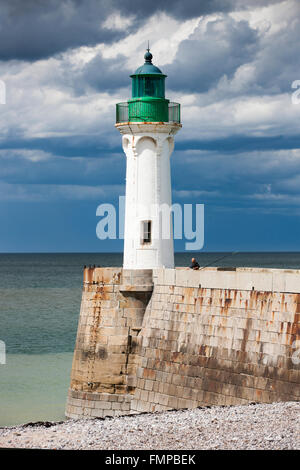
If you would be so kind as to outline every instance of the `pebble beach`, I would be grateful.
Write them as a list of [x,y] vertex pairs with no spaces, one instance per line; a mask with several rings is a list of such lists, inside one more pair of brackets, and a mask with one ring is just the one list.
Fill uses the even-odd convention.
[[99,450],[230,450],[300,450],[300,402],[286,402],[269,404],[253,404],[240,406],[220,407],[216,406],[186,410],[177,410],[158,413],[151,413],[114,418],[70,420],[58,423],[52,422],[29,423],[12,427],[0,427],[0,448],[7,448],[50,449]]

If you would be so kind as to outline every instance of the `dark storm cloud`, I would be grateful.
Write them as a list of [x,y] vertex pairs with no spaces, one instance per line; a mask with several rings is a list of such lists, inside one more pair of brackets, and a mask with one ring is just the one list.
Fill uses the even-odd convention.
[[[0,30],[0,60],[19,59],[32,61],[40,58],[47,57],[74,47],[85,45],[93,45],[100,42],[109,43],[125,36],[130,29],[134,30],[149,18],[149,16],[158,11],[164,12],[178,19],[185,19],[215,12],[227,12],[242,8],[252,8],[258,5],[267,5],[273,3],[278,3],[279,0],[252,0],[247,2],[232,0],[190,0],[186,2],[179,0],[158,1],[124,0],[1,0]],[[101,26],[110,14],[116,11],[126,17],[133,15],[135,18],[130,28],[125,31],[110,30]]]
[[[64,157],[42,152],[32,150],[20,149],[4,150],[0,151],[1,175],[1,181],[10,184],[37,184],[68,185],[95,186],[99,185],[99,175],[101,175],[101,185],[118,185],[123,184],[125,172],[125,159],[121,152],[109,155],[99,156],[96,150],[93,158],[85,157]],[[60,171],[56,172],[59,166]]]
[[299,79],[299,54],[300,32],[300,4],[294,4],[293,16],[290,20],[287,28],[282,28],[279,34],[273,34],[270,38],[266,38],[261,45],[261,51],[255,63],[255,71],[253,75],[253,82],[249,92],[253,90],[255,93],[259,93],[259,90],[268,90],[268,94],[275,94],[285,92],[291,92],[291,85],[292,81]]
[[159,0],[146,1],[136,0],[114,0],[113,3],[116,9],[117,9],[125,13],[135,12],[141,20],[157,11],[161,11],[173,16],[178,19],[186,19],[198,16],[215,13],[236,11],[241,9],[246,10],[261,6],[267,6],[271,4],[279,3],[283,0],[188,0],[184,1],[180,0],[169,0],[165,1]]
[[[181,43],[175,58],[172,64],[162,67],[164,72],[168,74],[167,89],[189,92],[204,92],[214,87],[223,75],[230,79],[240,66],[253,60],[260,47],[260,40],[258,32],[250,27],[248,21],[237,21],[225,15],[218,19],[210,21],[203,33],[200,25],[191,37]],[[72,84],[72,88],[76,94],[85,94],[89,87],[101,92],[107,91],[112,92],[119,88],[129,87],[130,83],[128,76],[135,71],[127,69],[127,57],[120,55],[111,59],[104,59],[100,52],[81,70],[74,75],[67,72],[68,79]]]
[[131,83],[130,82],[129,75],[134,72],[134,70],[130,71],[127,69],[126,62],[127,58],[123,55],[119,55],[115,58],[111,59],[104,59],[100,52],[91,60],[77,76],[72,78],[73,82],[73,88],[78,94],[85,93],[88,86],[100,92],[112,92],[119,88],[128,87],[128,94]]
[[295,204],[299,205],[300,199],[299,182],[300,178],[299,169],[299,151],[294,152],[286,151],[260,151],[244,152],[237,154],[224,154],[220,151],[212,152],[203,151],[198,153],[183,152],[177,151],[174,155],[172,170],[172,184],[175,195],[180,198],[198,199],[199,202],[222,206],[234,206],[241,207],[246,206],[259,207],[263,206],[278,207],[284,204],[290,206],[289,212],[292,213]]
[[43,151],[52,153],[54,155],[62,155],[65,157],[80,157],[83,155],[88,158],[107,158],[111,152],[121,152],[121,146],[118,135],[116,134],[118,138],[117,145],[110,144],[100,135],[81,135],[79,134],[71,137],[53,137],[41,138],[25,139],[20,136],[20,139],[16,135],[12,136],[8,136],[6,140],[0,142],[0,150],[7,150],[18,149]]
[[179,47],[176,58],[172,64],[164,68],[169,77],[168,84],[172,89],[193,92],[205,92],[214,87],[223,75],[230,79],[239,67],[244,64],[252,61],[255,55],[259,50],[259,37],[258,32],[250,27],[248,21],[237,21],[225,15],[221,18],[216,20],[209,21],[203,32],[201,24],[190,38],[182,42]]
[[[300,137],[251,138],[247,136],[239,136],[200,142],[185,141],[176,143],[176,149],[172,163],[172,178],[174,191],[204,191],[206,200],[218,202],[220,193],[242,205],[245,196],[263,192],[267,194],[269,185],[288,196],[289,193],[298,193],[300,198],[299,182],[289,183],[292,178],[300,178],[299,169],[299,153],[290,153],[292,149],[300,149]],[[119,142],[114,148],[107,148],[100,137],[80,136],[70,141],[68,137],[13,141],[0,144],[1,181],[11,184],[60,184],[92,185],[123,184],[125,180],[125,165],[126,161]]]
[[104,1],[89,0],[85,2],[78,0],[10,0],[1,2],[0,33],[0,58],[6,60],[13,59],[34,60],[52,55],[63,51],[69,48],[85,45],[91,45],[101,42],[109,42],[118,39],[129,32],[112,31],[100,26],[112,10],[110,2]]
[[225,154],[229,153],[233,154],[243,152],[247,149],[247,151],[268,151],[281,149],[283,150],[300,149],[300,136],[298,135],[286,136],[281,135],[275,136],[262,136],[264,137],[242,135],[236,136],[231,136],[224,138],[215,138],[210,140],[206,139],[200,140],[185,140],[176,142],[176,150],[196,150],[219,151]]
[[[218,19],[209,21],[204,31],[201,23],[189,39],[182,41],[172,64],[162,67],[164,73],[168,74],[167,85],[169,90],[197,93],[203,93],[215,87],[220,79],[225,76],[230,79],[240,66],[252,62],[261,50],[261,39],[257,30],[251,28],[247,21],[237,21],[225,14]],[[127,69],[127,57],[120,55],[111,59],[104,59],[100,52],[75,76],[69,74],[69,79],[74,82],[72,87],[76,94],[85,94],[89,87],[101,92],[106,91],[111,92],[119,88],[129,86],[129,74],[134,72]],[[272,44],[268,45],[270,57],[280,54],[272,49]],[[262,81],[265,73],[263,65],[258,72]],[[264,54],[260,60],[262,65],[265,59]],[[276,75],[269,77],[276,82]],[[281,60],[273,58],[276,64]],[[284,51],[283,45],[280,50]]]

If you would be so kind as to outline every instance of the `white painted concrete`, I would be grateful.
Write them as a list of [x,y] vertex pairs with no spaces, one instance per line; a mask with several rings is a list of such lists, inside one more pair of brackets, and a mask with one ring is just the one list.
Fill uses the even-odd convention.
[[[170,210],[172,204],[171,191],[170,157],[174,147],[174,141],[173,137],[180,128],[181,124],[171,123],[130,123],[115,124],[122,135],[122,145],[127,158],[126,175],[126,189],[123,268],[128,269],[152,269],[161,267],[170,268],[174,267],[173,230],[171,221]],[[151,221],[151,243],[142,243],[142,221]]]

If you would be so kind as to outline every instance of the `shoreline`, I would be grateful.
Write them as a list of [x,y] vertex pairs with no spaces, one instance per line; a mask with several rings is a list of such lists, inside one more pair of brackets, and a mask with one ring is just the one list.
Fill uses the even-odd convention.
[[277,402],[270,404],[255,404],[232,406],[220,406],[202,407],[186,410],[174,410],[155,413],[147,413],[131,415],[114,418],[99,418],[61,421],[57,422],[45,421],[0,428],[0,448],[57,449],[64,449],[85,450],[89,449],[108,450],[194,450],[224,449],[259,450],[300,450],[300,402]]

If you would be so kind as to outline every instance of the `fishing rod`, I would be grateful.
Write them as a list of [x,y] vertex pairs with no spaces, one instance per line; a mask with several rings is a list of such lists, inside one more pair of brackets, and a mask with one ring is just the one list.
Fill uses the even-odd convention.
[[199,268],[199,270],[201,270],[209,266],[210,266],[218,261],[219,261],[229,256],[232,256],[240,252],[236,251],[233,251],[235,252],[232,252],[221,257],[216,259],[212,262],[211,262],[206,265],[203,265],[205,266]]

